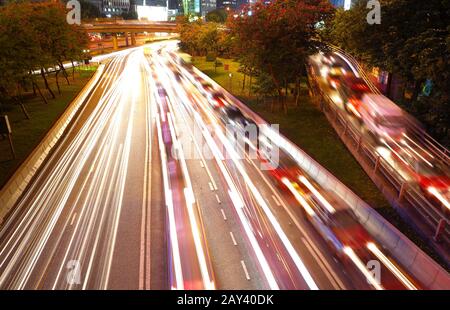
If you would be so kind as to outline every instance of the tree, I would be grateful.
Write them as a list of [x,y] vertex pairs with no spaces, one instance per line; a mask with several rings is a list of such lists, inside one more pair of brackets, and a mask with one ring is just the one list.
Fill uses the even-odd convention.
[[280,102],[283,106],[284,110],[287,111],[287,106],[282,94],[282,89],[287,87],[287,85],[305,72],[304,68],[308,56],[318,50],[315,41],[318,36],[318,23],[327,21],[333,12],[333,8],[328,0],[288,0],[284,1],[273,1],[267,4],[263,1],[258,2],[252,6],[244,7],[242,14],[236,17],[232,16],[228,18],[228,25],[234,38],[236,52],[241,55],[264,76],[265,73],[272,78],[273,83],[276,87]]
[[42,93],[36,80],[35,72],[40,71],[45,85],[51,96],[55,96],[49,85],[48,80],[49,73],[47,69],[52,67],[56,68],[55,78],[59,89],[58,75],[61,71],[69,84],[69,82],[62,62],[79,58],[87,43],[86,35],[79,26],[69,25],[66,21],[66,9],[61,3],[48,3],[12,2],[0,8],[0,66],[0,91],[5,98],[10,98],[19,103],[27,117],[28,116],[21,102],[22,95],[28,84],[32,85],[34,94],[38,93],[46,104],[47,100]]
[[[255,85],[251,86],[250,86],[253,91],[257,96],[257,100],[258,99],[262,98],[263,102],[268,98],[273,96],[277,93],[277,89],[275,85],[271,76],[265,73],[262,73],[257,76],[257,81]],[[274,110],[274,103],[272,99],[271,104],[271,112],[275,111]]]
[[185,51],[195,56],[203,56],[212,53],[215,59],[217,56],[230,55],[232,48],[231,38],[226,32],[222,25],[214,22],[203,22],[199,20],[191,22],[185,17],[180,17],[177,19],[178,23],[178,31],[180,34],[180,48]]
[[[338,11],[330,25],[322,34],[324,38],[362,59],[367,64],[379,67],[384,70],[401,77],[405,88],[412,88],[412,96],[399,102],[405,108],[412,113],[443,141],[449,141],[448,124],[450,89],[449,75],[450,69],[450,31],[448,24],[450,8],[450,2],[446,0],[409,1],[405,0],[381,0],[382,14],[381,24],[369,25],[366,21],[367,12],[366,1],[361,0],[356,3],[355,7],[348,11]],[[433,93],[428,97],[420,96],[423,83],[428,79],[433,80]]]
[[225,23],[227,19],[227,14],[226,10],[222,9],[216,9],[206,14],[206,21],[209,22],[221,23]]

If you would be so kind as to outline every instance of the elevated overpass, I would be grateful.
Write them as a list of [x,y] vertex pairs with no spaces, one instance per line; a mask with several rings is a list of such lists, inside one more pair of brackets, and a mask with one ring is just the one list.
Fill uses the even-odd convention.
[[127,43],[129,35],[131,39],[131,45],[136,45],[136,33],[149,32],[158,33],[175,33],[176,31],[177,24],[172,22],[154,22],[134,20],[116,20],[114,21],[97,21],[87,22],[82,24],[83,29],[88,33],[111,33],[113,36],[113,43],[114,49],[118,49],[117,36],[118,33],[124,33]]

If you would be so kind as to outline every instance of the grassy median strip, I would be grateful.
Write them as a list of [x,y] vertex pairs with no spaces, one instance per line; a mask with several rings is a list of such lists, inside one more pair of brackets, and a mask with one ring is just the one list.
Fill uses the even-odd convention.
[[[436,260],[445,266],[442,261],[426,243],[398,214],[391,206],[343,143],[320,109],[312,103],[308,94],[305,83],[302,83],[302,91],[298,107],[290,102],[287,114],[279,109],[272,112],[269,103],[258,102],[249,92],[248,86],[242,91],[243,74],[238,71],[239,63],[226,59],[218,59],[222,64],[229,64],[229,71],[225,71],[223,66],[218,67],[215,71],[214,62],[207,62],[204,57],[192,57],[192,64],[209,76],[226,89],[232,93],[269,123],[280,125],[280,132],[306,152],[341,181],[361,198],[377,210],[380,214],[401,231],[411,240]],[[230,79],[229,73],[233,74]]]
[[69,79],[70,85],[68,85],[60,73],[59,82],[61,89],[61,94],[58,94],[54,78],[50,76],[49,80],[50,86],[55,93],[56,99],[49,99],[48,93],[45,89],[41,80],[38,81],[42,91],[47,98],[49,104],[44,104],[42,100],[39,96],[34,97],[30,94],[24,95],[24,105],[30,116],[29,120],[26,119],[19,106],[15,104],[6,104],[2,105],[2,112],[8,116],[12,130],[12,138],[16,156],[15,160],[12,157],[8,141],[0,137],[0,189],[4,185],[14,172],[39,143],[48,131],[65,110],[68,105],[77,95],[90,79],[97,68],[94,64],[89,66],[82,66],[76,69],[74,80],[71,75],[71,69],[66,70],[70,75]]

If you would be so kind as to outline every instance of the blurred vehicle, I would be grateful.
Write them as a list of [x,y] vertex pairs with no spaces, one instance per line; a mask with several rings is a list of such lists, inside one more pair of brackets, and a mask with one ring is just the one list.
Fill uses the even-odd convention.
[[428,189],[432,188],[436,190],[449,200],[450,200],[450,171],[449,166],[433,158],[427,158],[425,154],[421,154],[420,150],[408,151],[402,148],[392,153],[395,160],[396,159],[401,169],[405,170],[407,174],[411,177],[411,181],[416,183],[427,197],[433,196]]
[[161,100],[166,100],[167,94],[166,90],[165,89],[162,85],[158,83],[157,85],[158,95]]
[[[368,242],[372,241],[368,233],[363,226],[359,223],[354,214],[352,210],[348,208],[342,208],[331,214],[328,214],[324,219],[323,217],[324,222],[343,246],[350,246],[352,249],[357,250],[365,248]],[[336,248],[336,250],[341,250],[341,248]],[[333,244],[334,248],[336,246]]]
[[325,65],[329,66],[333,64],[335,60],[333,56],[329,54],[321,54],[320,59],[320,60],[323,65]]
[[268,154],[264,153],[265,149],[262,149],[258,154],[260,155],[260,159],[268,162],[272,169],[268,170],[272,180],[276,185],[285,190],[287,190],[286,186],[283,182],[283,178],[287,178],[293,185],[295,188],[297,185],[297,178],[301,173],[301,171],[297,164],[292,158],[281,151],[278,154],[277,158],[271,158]]
[[335,194],[327,191],[321,190],[319,186],[313,182],[307,180],[305,184],[308,189],[306,196],[309,202],[314,209],[314,215],[309,215],[310,221],[316,229],[334,251],[342,258],[344,254],[342,251],[344,247],[350,247],[355,251],[360,251],[363,255],[367,243],[373,241],[364,227],[360,224],[352,210],[344,201]]
[[215,90],[211,83],[208,82],[204,80],[201,80],[201,83],[200,81],[199,86],[201,90],[204,94],[209,95],[210,93],[215,91]]
[[344,85],[350,89],[355,95],[356,96],[361,97],[365,93],[370,93],[371,91],[370,89],[364,80],[352,74],[350,75],[351,74],[344,76]]
[[330,67],[330,68],[326,77],[326,80],[328,84],[331,88],[336,89],[341,85],[341,79],[346,73],[346,71],[339,65],[335,64]]
[[361,119],[369,131],[373,133],[377,138],[381,138],[388,136],[395,140],[397,140],[401,138],[405,132],[405,128],[404,119],[406,116],[400,108],[387,98],[381,95],[373,94],[364,94],[358,109],[357,110],[361,117]]
[[239,108],[229,105],[218,108],[219,113],[219,117],[225,126],[231,126],[232,128],[227,128],[227,135],[231,135],[234,136],[235,142],[239,142],[235,145],[239,147],[237,150],[241,150],[240,146],[244,147],[241,149],[247,153],[251,150],[251,144],[254,148],[259,149],[259,141],[258,137],[259,133],[259,128],[255,122],[251,119],[243,115],[243,114]]
[[219,116],[222,121],[225,125],[230,124],[239,126],[242,130],[246,128],[246,126],[252,125],[256,125],[254,121],[244,116],[240,109],[236,107],[232,106],[224,106],[219,109]]
[[208,101],[212,106],[215,109],[219,108],[224,107],[226,103],[226,99],[224,97],[222,93],[218,92],[214,92],[214,93],[208,95]]
[[[269,172],[275,182],[287,190],[292,192],[295,191],[294,195],[299,194],[304,200],[303,205],[302,212],[318,232],[335,252],[341,257],[343,248],[348,246],[355,250],[364,250],[368,241],[372,241],[369,235],[365,229],[358,221],[352,210],[345,203],[345,202],[333,194],[323,190],[319,185],[305,176],[294,162],[285,155],[280,161],[280,166]],[[306,202],[308,206],[304,205]]]
[[344,78],[339,89],[339,93],[345,102],[344,107],[346,111],[353,114],[359,118],[361,117],[358,111],[362,102],[363,95],[367,93],[371,93],[370,89],[367,85],[364,80],[353,75],[348,75],[344,77]]

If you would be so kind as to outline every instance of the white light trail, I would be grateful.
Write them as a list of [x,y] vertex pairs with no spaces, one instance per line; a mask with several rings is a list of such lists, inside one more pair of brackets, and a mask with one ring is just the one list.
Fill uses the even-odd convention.
[[376,280],[373,274],[372,275],[361,260],[350,247],[346,246],[345,246],[343,250],[346,255],[349,256],[356,266],[362,273],[366,278],[371,285],[378,290],[384,290],[383,286]]
[[430,187],[426,190],[428,190],[428,192],[435,196],[446,208],[450,210],[450,204],[448,200],[435,188],[434,187]]
[[392,263],[380,250],[374,243],[371,242],[367,244],[367,248],[379,259],[382,261],[382,262],[394,275],[398,279],[410,290],[417,290],[417,289],[411,281]]
[[322,194],[318,192],[316,188],[303,176],[299,176],[299,180],[316,196],[318,200],[322,203],[329,213],[333,214],[336,210],[331,205],[323,196]]

